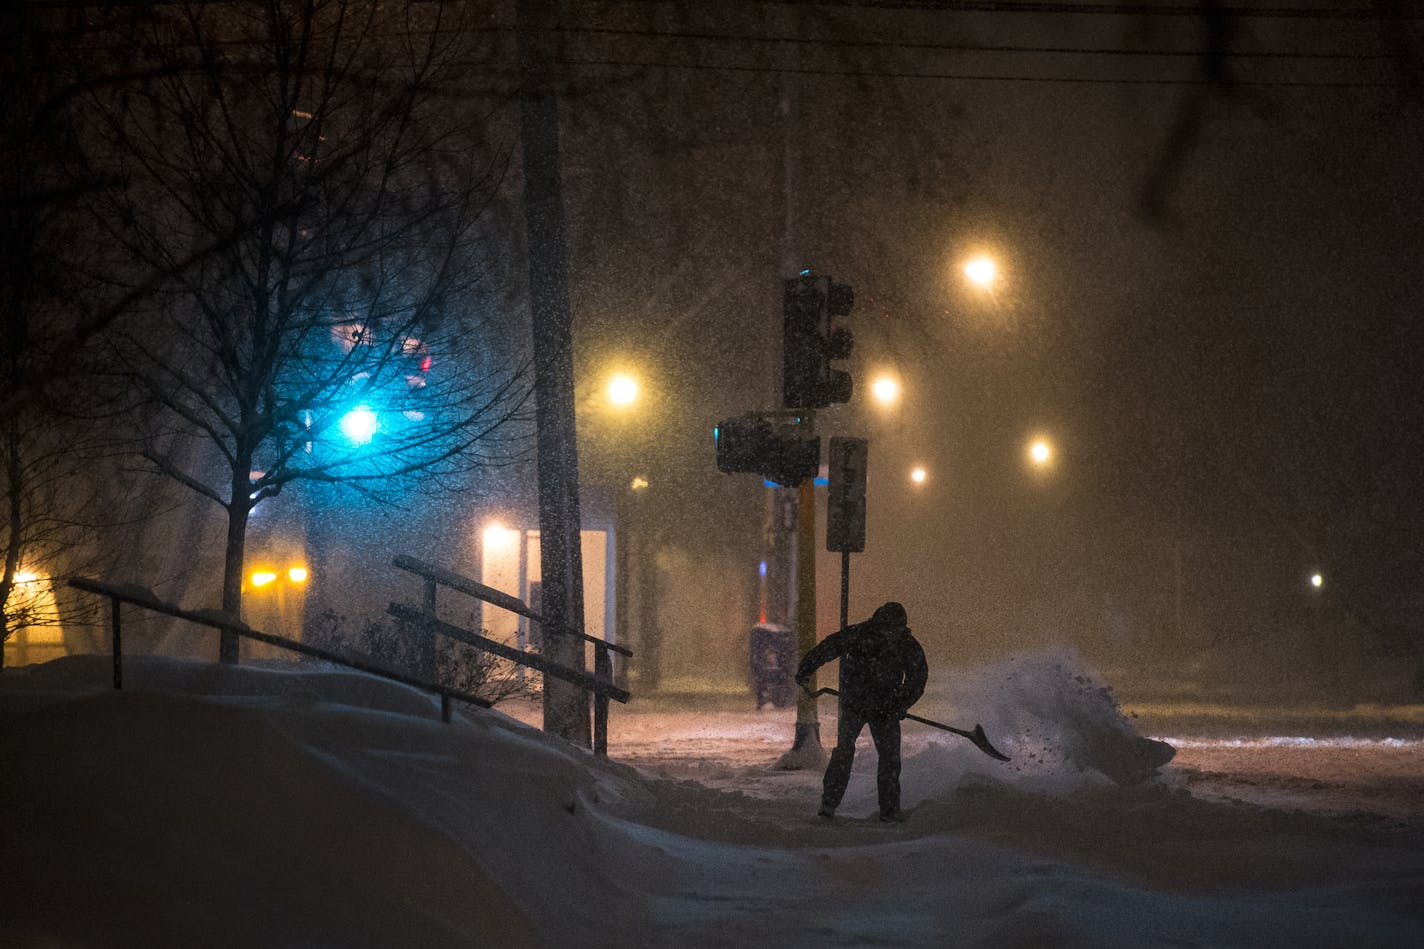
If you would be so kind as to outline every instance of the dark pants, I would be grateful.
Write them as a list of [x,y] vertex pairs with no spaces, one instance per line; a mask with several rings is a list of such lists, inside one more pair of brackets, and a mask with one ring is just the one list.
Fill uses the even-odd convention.
[[887,815],[899,812],[901,756],[900,752],[901,730],[899,717],[867,717],[842,705],[839,714],[836,748],[832,751],[823,779],[822,807],[833,811],[839,804],[845,793],[851,773],[857,739],[863,727],[869,725],[871,736],[878,756],[877,787],[880,812]]

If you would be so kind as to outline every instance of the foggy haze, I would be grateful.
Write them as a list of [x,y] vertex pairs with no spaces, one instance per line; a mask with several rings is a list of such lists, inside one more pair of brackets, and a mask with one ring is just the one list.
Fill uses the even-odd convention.
[[[642,355],[662,387],[646,464],[660,471],[659,529],[682,543],[728,550],[727,582],[755,563],[762,528],[759,478],[715,473],[709,429],[733,412],[777,407],[783,218],[795,221],[795,259],[856,289],[853,402],[818,413],[818,431],[870,438],[869,540],[865,554],[852,555],[851,618],[862,618],[886,598],[903,600],[935,663],[1063,642],[1142,682],[1244,674],[1240,684],[1289,683],[1362,699],[1404,695],[1419,686],[1400,671],[1399,653],[1417,654],[1420,502],[1412,486],[1420,458],[1418,371],[1421,118],[1417,104],[1394,89],[1250,84],[1346,78],[1336,60],[1287,64],[1232,58],[1238,87],[1028,81],[1074,75],[1143,76],[1117,59],[1012,56],[1019,82],[802,75],[794,80],[796,187],[787,212],[777,77],[711,70],[627,72],[628,83],[568,106],[566,152],[587,253],[578,295],[579,331],[619,352]],[[1186,24],[1119,18],[950,17],[976,38],[1109,46],[1140,27],[1163,47],[1198,48],[1203,38]],[[1366,27],[1241,20],[1243,48],[1354,49],[1371,40]],[[989,295],[965,285],[957,266],[979,249],[999,257],[1003,282]],[[820,550],[817,628],[835,626],[840,558]],[[903,403],[885,412],[867,399],[872,373],[888,367],[904,380]],[[904,35],[917,14],[858,12],[872,35]],[[1047,433],[1057,448],[1051,470],[1031,471],[1023,452],[1033,434]],[[1177,58],[1169,75],[1199,79],[1201,64]],[[941,54],[969,72],[989,54]],[[583,124],[623,107],[617,130]],[[914,463],[931,473],[920,488],[906,479]],[[1176,133],[1187,116],[1198,122],[1186,143]],[[851,15],[816,26],[832,35]],[[639,146],[631,178],[624,149]]]

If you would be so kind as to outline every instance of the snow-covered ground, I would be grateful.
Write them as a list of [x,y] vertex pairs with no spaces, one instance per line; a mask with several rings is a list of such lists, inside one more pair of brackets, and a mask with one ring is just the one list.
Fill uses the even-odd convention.
[[[665,700],[613,707],[608,761],[569,747],[502,712],[472,710],[445,726],[425,695],[344,671],[231,668],[156,659],[128,661],[122,694],[105,689],[108,657],[74,657],[0,677],[0,945],[52,947],[143,946],[947,946],[1424,946],[1424,747],[1418,733],[1322,740],[1172,736],[1176,758],[1156,772],[1164,746],[1143,737],[1097,682],[1062,656],[1029,656],[946,680],[915,711],[964,726],[979,721],[1012,762],[995,762],[955,735],[905,725],[905,825],[874,822],[873,752],[860,755],[841,817],[831,826],[814,819],[819,772],[778,770],[794,713],[711,701],[690,709]],[[833,704],[821,704],[822,734],[834,734]]]

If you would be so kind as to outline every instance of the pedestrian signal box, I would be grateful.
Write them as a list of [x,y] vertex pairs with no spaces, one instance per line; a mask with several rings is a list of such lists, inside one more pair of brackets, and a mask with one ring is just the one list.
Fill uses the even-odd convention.
[[868,444],[865,438],[833,437],[829,440],[826,545],[828,551],[863,552],[865,544],[866,491],[868,456]]

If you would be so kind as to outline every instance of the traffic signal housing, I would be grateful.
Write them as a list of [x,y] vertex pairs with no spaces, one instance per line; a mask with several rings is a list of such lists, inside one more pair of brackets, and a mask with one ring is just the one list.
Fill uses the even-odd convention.
[[802,275],[784,280],[783,316],[783,404],[788,408],[816,408],[849,401],[853,390],[853,381],[849,372],[831,366],[832,361],[848,359],[853,349],[853,335],[850,330],[833,322],[834,317],[850,315],[855,297],[850,286],[836,283],[826,276]]
[[714,431],[717,468],[724,473],[757,473],[783,486],[794,487],[806,478],[814,478],[820,469],[820,437],[804,436],[775,426],[771,419],[752,413],[721,421]]

